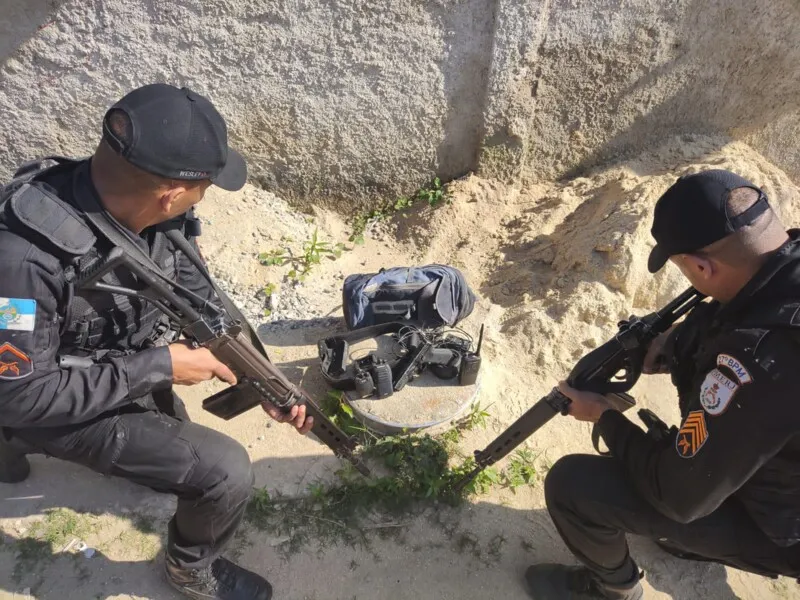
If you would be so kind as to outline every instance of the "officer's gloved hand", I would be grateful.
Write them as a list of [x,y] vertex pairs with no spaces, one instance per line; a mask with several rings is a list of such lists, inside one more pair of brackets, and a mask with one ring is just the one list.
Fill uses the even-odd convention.
[[236,376],[226,365],[221,362],[206,348],[194,348],[187,340],[170,344],[168,346],[172,362],[173,375],[172,379],[173,383],[181,385],[192,385],[215,378],[233,385],[237,384]]

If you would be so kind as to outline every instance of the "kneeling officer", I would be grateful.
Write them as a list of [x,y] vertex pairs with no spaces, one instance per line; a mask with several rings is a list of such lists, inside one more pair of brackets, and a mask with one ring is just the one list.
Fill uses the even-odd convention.
[[[212,184],[231,191],[243,187],[248,172],[242,156],[228,148],[226,122],[207,99],[189,90],[156,83],[134,90],[113,106],[104,117],[102,140],[90,160],[60,161],[48,168],[36,163],[26,164],[0,193],[0,423],[0,481],[11,483],[26,478],[30,469],[25,454],[40,453],[81,464],[101,473],[120,477],[178,497],[177,511],[169,523],[165,565],[168,582],[187,597],[233,600],[267,600],[273,595],[269,582],[219,556],[241,522],[252,489],[253,475],[248,454],[239,443],[217,431],[190,422],[181,400],[172,391],[173,384],[191,385],[214,378],[235,384],[235,375],[206,349],[171,341],[169,326],[152,304],[111,294],[76,290],[73,284],[76,270],[110,249],[108,227],[140,247],[169,277],[207,299],[216,298],[211,282],[166,238],[165,231],[179,227],[192,244],[200,229],[190,210]],[[103,281],[136,287],[129,273],[118,270]],[[301,433],[311,426],[302,408],[290,416]]]

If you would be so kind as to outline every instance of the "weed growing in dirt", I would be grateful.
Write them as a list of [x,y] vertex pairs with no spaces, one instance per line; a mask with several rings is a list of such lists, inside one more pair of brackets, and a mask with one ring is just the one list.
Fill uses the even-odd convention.
[[529,449],[524,448],[516,451],[510,459],[506,468],[502,474],[501,481],[502,485],[515,493],[517,488],[526,485],[532,485],[535,481],[537,474],[535,463],[538,456]]
[[310,238],[302,243],[302,253],[294,255],[290,247],[270,250],[259,254],[258,258],[262,265],[269,266],[283,266],[288,264],[293,267],[287,274],[288,278],[297,281],[304,281],[314,266],[320,264],[324,257],[333,260],[340,258],[346,246],[341,243],[334,244],[330,242],[320,240],[317,227]]
[[56,508],[47,511],[43,520],[34,522],[31,526],[24,537],[16,541],[17,559],[12,576],[15,582],[19,583],[24,575],[30,572],[40,570],[35,568],[42,560],[52,560],[56,554],[74,538],[85,539],[97,530],[97,517],[80,514],[66,508]]
[[459,466],[451,466],[451,456],[464,431],[476,427],[484,427],[487,413],[478,406],[469,414],[483,417],[465,419],[455,428],[440,436],[416,435],[374,436],[356,420],[350,407],[345,403],[341,392],[331,391],[321,406],[334,423],[361,442],[364,456],[385,469],[386,475],[364,479],[349,463],[337,472],[338,482],[333,485],[315,483],[309,486],[305,497],[297,498],[273,496],[263,489],[257,490],[248,508],[248,520],[255,527],[285,540],[280,549],[288,556],[298,551],[307,543],[313,540],[323,546],[335,543],[368,546],[370,533],[381,535],[398,535],[404,524],[397,520],[435,503],[457,506],[470,494],[485,492],[500,479],[495,469],[487,469],[460,494],[452,488],[460,478],[474,467],[474,459],[469,459]]
[[470,430],[478,428],[484,429],[487,423],[486,420],[490,415],[488,409],[491,405],[483,409],[480,407],[480,403],[477,403],[471,407],[471,410],[466,419],[465,429]]
[[446,199],[445,191],[442,185],[440,178],[436,177],[430,186],[426,188],[422,188],[417,192],[416,197],[417,200],[426,201],[432,208]]
[[389,202],[385,206],[357,215],[354,219],[351,226],[352,231],[349,240],[356,244],[364,244],[364,232],[369,222],[384,220],[396,213],[411,208],[417,202],[426,202],[432,208],[446,201],[450,201],[447,191],[437,176],[429,186],[420,188],[411,196],[398,198],[393,202]]
[[[401,535],[407,517],[413,516],[431,505],[459,506],[468,496],[486,493],[494,487],[503,485],[512,489],[526,484],[533,485],[536,472],[533,463],[536,457],[530,450],[519,450],[511,460],[508,472],[499,473],[495,468],[484,469],[461,494],[453,490],[453,485],[476,466],[471,456],[454,466],[452,458],[456,455],[465,458],[457,449],[464,432],[486,427],[489,411],[477,404],[450,430],[438,435],[400,435],[377,437],[361,425],[339,391],[330,391],[322,403],[322,409],[336,425],[361,443],[364,457],[384,470],[383,476],[364,478],[349,463],[337,472],[338,480],[334,485],[317,482],[310,485],[305,496],[298,498],[270,495],[266,489],[257,490],[248,508],[247,518],[251,525],[278,538],[280,551],[288,558],[313,540],[322,548],[334,544],[369,547],[371,534],[383,537]],[[506,539],[496,538],[490,543],[489,556],[496,559]],[[461,549],[480,554],[475,541],[466,539]]]

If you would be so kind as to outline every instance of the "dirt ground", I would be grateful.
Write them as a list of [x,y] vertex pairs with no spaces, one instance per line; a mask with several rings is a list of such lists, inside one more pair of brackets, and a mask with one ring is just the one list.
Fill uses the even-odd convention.
[[[473,335],[485,323],[484,368],[478,400],[490,413],[487,427],[467,433],[460,446],[465,453],[484,446],[569,372],[574,360],[612,335],[619,319],[655,309],[687,286],[676,271],[650,276],[645,268],[653,203],[678,174],[708,168],[730,168],[762,186],[789,227],[800,222],[800,191],[785,174],[743,144],[722,144],[718,139],[683,136],[633,161],[600,169],[581,178],[518,189],[470,176],[451,185],[451,202],[433,209],[418,205],[368,227],[364,245],[349,244],[340,258],[316,265],[302,285],[285,279],[290,266],[261,266],[256,254],[287,245],[297,253],[316,225],[323,240],[345,242],[351,217],[346,210],[301,216],[273,195],[251,187],[238,194],[214,192],[199,208],[206,227],[200,245],[215,274],[258,327],[272,358],[313,394],[325,394],[314,344],[339,325],[341,284],[347,274],[394,266],[439,262],[461,267],[480,300],[463,327]],[[362,600],[527,598],[520,579],[527,565],[539,561],[572,561],[545,511],[541,482],[548,465],[567,452],[592,452],[588,425],[558,417],[525,443],[538,455],[536,484],[512,491],[498,487],[458,509],[433,505],[404,520],[378,519],[365,543],[354,545],[308,543],[287,554],[287,539],[245,526],[229,552],[274,583],[277,598],[292,600]],[[172,498],[53,459],[32,456],[33,475],[20,485],[0,487],[0,598],[75,599],[176,598],[163,583],[160,562],[165,525],[175,506]],[[194,420],[230,434],[247,448],[255,466],[256,486],[291,497],[303,497],[312,483],[333,480],[341,463],[324,446],[268,419],[255,410],[226,423],[201,410],[200,401],[220,386],[207,384],[180,390]],[[632,538],[633,554],[644,571],[647,598],[784,599],[800,597],[796,584],[788,579],[771,580],[712,565],[680,561],[663,553],[649,541]],[[678,418],[676,398],[667,376],[643,377],[632,391],[638,402],[673,424]],[[96,552],[90,557],[66,546],[77,539]],[[271,282],[278,288],[265,295],[263,288]]]

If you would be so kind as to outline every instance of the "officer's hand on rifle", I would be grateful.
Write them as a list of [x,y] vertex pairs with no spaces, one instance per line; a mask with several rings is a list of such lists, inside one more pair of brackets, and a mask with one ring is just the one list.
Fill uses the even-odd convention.
[[293,426],[297,429],[299,433],[304,434],[308,433],[311,429],[313,425],[313,417],[306,417],[306,409],[305,405],[298,406],[298,405],[293,406],[289,413],[284,413],[279,409],[271,404],[264,402],[262,406],[264,410],[268,414],[275,420],[279,422],[291,422]]
[[651,342],[644,360],[642,370],[643,374],[656,374],[669,372],[669,360],[664,351],[666,343],[676,325],[673,325],[670,329],[659,335]]
[[602,395],[597,393],[577,390],[571,387],[564,381],[559,383],[558,390],[572,401],[569,406],[569,414],[580,421],[586,421],[595,423],[599,420],[601,415],[607,410],[615,410],[611,403]]
[[168,346],[172,362],[173,378],[173,383],[181,385],[192,385],[215,378],[233,385],[237,384],[236,376],[226,365],[221,362],[206,348],[194,348],[189,341],[174,342]]

